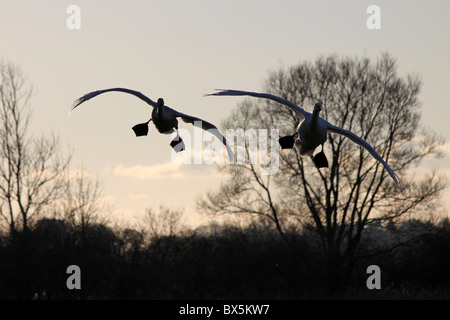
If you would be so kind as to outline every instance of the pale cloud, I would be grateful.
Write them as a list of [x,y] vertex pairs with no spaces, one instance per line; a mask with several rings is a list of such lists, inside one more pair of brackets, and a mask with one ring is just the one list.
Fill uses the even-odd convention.
[[209,165],[185,164],[173,162],[165,162],[165,163],[150,165],[136,165],[127,167],[121,164],[116,166],[113,170],[113,174],[117,176],[126,177],[140,180],[157,179],[180,179],[203,178],[211,178],[218,175],[215,165]]
[[149,179],[162,178],[180,178],[179,169],[180,165],[172,162],[165,163],[152,165],[137,165],[126,167],[121,164],[115,167],[113,171],[114,175],[133,178],[141,180]]
[[106,195],[108,196],[104,195],[106,196],[101,196],[99,199],[102,203],[113,204],[116,202],[116,198],[115,197],[111,195]]
[[440,148],[440,150],[444,153],[444,157],[448,159],[449,157],[450,159],[450,142],[447,142],[443,144]]
[[133,200],[140,200],[148,198],[148,194],[144,193],[139,193],[135,194],[128,194],[128,199]]
[[442,157],[424,157],[417,165],[410,168],[409,174],[419,178],[430,175],[434,171],[440,175],[442,174],[450,178],[450,161],[449,163],[450,155],[450,143],[445,143],[437,149],[442,153]]
[[206,162],[203,158],[203,150],[195,150],[191,148],[187,148],[189,149],[177,154],[173,152],[171,161],[150,165],[139,165],[127,166],[120,164],[118,165],[112,170],[114,175],[118,176],[131,178],[140,180],[157,179],[173,179],[214,178],[219,176],[215,164],[206,164]]

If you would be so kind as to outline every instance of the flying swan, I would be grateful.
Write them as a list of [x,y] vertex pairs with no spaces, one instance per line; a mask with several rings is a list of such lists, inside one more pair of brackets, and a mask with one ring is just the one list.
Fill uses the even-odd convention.
[[[323,146],[327,139],[327,133],[330,132],[341,134],[363,147],[378,161],[383,165],[394,181],[398,189],[403,193],[398,177],[390,167],[374,149],[371,145],[350,131],[335,126],[319,116],[321,109],[321,103],[316,103],[312,114],[299,107],[290,101],[270,94],[233,90],[218,90],[220,91],[206,96],[253,96],[253,97],[270,99],[286,106],[296,113],[303,121],[298,125],[296,134],[290,136],[286,136],[278,139],[282,149],[291,149],[295,145],[298,149],[301,156],[311,156],[317,168],[328,167],[328,161],[323,151]],[[313,157],[313,152],[320,144],[322,147],[322,151]]]
[[177,135],[170,143],[171,146],[177,153],[185,149],[184,143],[178,133],[178,122],[177,118],[181,118],[184,122],[193,124],[200,121],[202,129],[214,134],[226,147],[230,161],[233,161],[233,153],[225,138],[220,132],[217,127],[210,123],[201,119],[181,113],[171,108],[164,105],[164,101],[161,97],[155,102],[140,92],[134,90],[123,88],[111,88],[109,89],[99,90],[88,93],[73,102],[71,110],[74,110],[77,106],[103,93],[114,91],[122,92],[134,95],[153,107],[151,117],[147,122],[138,124],[132,127],[133,130],[137,137],[142,136],[146,136],[148,133],[148,124],[151,120],[159,132],[163,134],[171,134],[175,129]]

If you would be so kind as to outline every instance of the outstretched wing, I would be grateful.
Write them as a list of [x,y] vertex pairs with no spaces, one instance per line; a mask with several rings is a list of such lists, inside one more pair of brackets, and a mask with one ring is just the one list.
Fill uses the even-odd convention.
[[72,105],[71,110],[75,109],[77,106],[103,93],[109,92],[112,91],[117,91],[126,93],[134,95],[153,107],[155,107],[158,105],[155,102],[140,92],[134,90],[123,88],[111,88],[109,89],[99,90],[88,93],[76,100],[74,102]]
[[264,93],[258,93],[245,91],[233,90],[228,90],[216,89],[221,91],[212,94],[208,94],[205,96],[249,96],[268,99],[275,101],[286,106],[299,115],[301,119],[303,119],[311,114],[309,113],[292,102],[282,98],[270,94]]
[[199,118],[187,115],[179,112],[172,109],[177,117],[181,117],[181,118],[184,122],[193,124],[194,125],[198,123],[200,123],[202,129],[211,133],[215,136],[224,144],[227,149],[228,155],[231,162],[234,160],[234,155],[225,137],[224,137],[216,126],[206,121]]
[[375,150],[371,145],[364,140],[353,133],[347,130],[332,125],[328,123],[328,130],[331,132],[337,133],[345,136],[366,149],[376,160],[383,164],[383,165],[394,181],[399,190],[403,193],[402,189],[400,186],[399,179],[395,172],[391,168],[382,158]]

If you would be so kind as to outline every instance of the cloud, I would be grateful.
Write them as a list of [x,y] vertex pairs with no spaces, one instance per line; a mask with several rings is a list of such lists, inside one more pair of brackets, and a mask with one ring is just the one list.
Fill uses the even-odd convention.
[[133,200],[139,200],[148,198],[148,194],[144,193],[139,193],[135,194],[128,194],[128,199]]
[[446,156],[447,160],[450,156],[450,144],[449,142],[445,142],[440,148],[440,149],[443,153],[445,158]]
[[136,165],[128,167],[121,164],[116,166],[113,171],[114,175],[118,176],[131,178],[140,180],[157,179],[175,179],[208,178],[218,176],[218,174],[215,166],[213,165],[186,164],[173,162],[168,162],[164,163],[151,165]]

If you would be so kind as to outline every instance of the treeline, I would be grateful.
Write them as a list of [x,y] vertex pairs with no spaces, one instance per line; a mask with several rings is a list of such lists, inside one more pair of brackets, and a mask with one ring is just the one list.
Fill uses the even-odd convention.
[[[375,225],[369,226],[358,253],[358,257],[347,284],[340,292],[332,292],[328,290],[324,266],[325,260],[318,249],[320,245],[313,233],[306,230],[301,233],[286,233],[287,239],[282,239],[276,231],[258,222],[245,227],[212,224],[193,230],[183,230],[167,236],[149,236],[145,232],[130,228],[126,229],[113,228],[103,224],[95,224],[77,228],[63,220],[46,218],[38,221],[28,231],[2,235],[0,242],[0,299],[288,299],[335,298],[450,298],[450,224],[448,220],[435,224],[412,220],[382,228]],[[368,265],[378,265],[381,270],[381,290],[369,290],[366,285]],[[69,265],[78,265],[81,271],[81,290],[67,288],[66,281],[70,275],[66,271]]]

